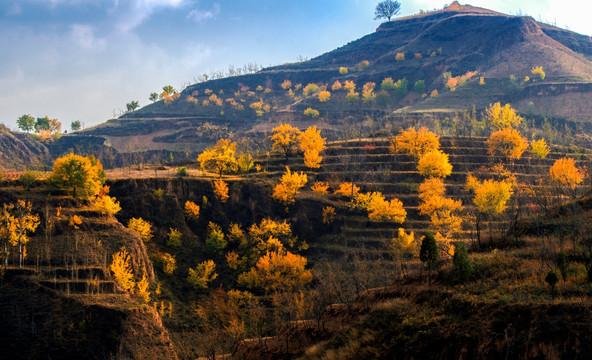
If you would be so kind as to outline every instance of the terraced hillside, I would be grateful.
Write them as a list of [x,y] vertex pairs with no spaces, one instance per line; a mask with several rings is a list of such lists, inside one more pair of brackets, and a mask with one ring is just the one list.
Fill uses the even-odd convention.
[[[395,197],[402,201],[408,215],[404,224],[376,223],[369,221],[366,214],[350,210],[347,205],[348,199],[341,196],[331,195],[322,198],[308,190],[303,192],[298,199],[319,201],[323,204],[336,207],[338,216],[336,222],[341,225],[340,233],[323,235],[320,240],[312,243],[310,253],[313,258],[331,257],[356,253],[362,251],[386,257],[386,244],[395,234],[398,228],[402,227],[420,234],[429,229],[430,221],[426,216],[419,215],[417,208],[419,203],[418,186],[423,180],[417,171],[414,159],[405,155],[394,155],[389,153],[389,139],[380,138],[330,142],[323,156],[323,163],[320,169],[309,169],[304,166],[301,158],[287,160],[279,155],[258,159],[267,171],[256,176],[263,177],[280,177],[287,164],[292,171],[303,171],[309,175],[309,186],[316,181],[325,181],[330,183],[333,190],[342,182],[352,182],[360,187],[362,192],[373,191],[380,191],[389,199]],[[468,173],[477,173],[484,177],[495,177],[501,175],[487,166],[502,160],[492,158],[487,152],[486,138],[445,137],[440,137],[441,149],[448,154],[453,168],[452,175],[446,178],[447,195],[461,200],[469,213],[475,210],[471,197],[464,189]],[[515,192],[516,201],[521,204],[521,216],[528,215],[528,206],[532,201],[531,195],[521,190],[529,188],[535,191],[540,191],[538,181],[548,175],[550,166],[559,158],[566,156],[574,157],[579,166],[590,166],[590,151],[581,148],[554,147],[551,153],[544,159],[533,158],[527,151],[520,160],[504,165],[515,174],[520,188]],[[473,220],[468,219],[459,238],[468,241],[475,241]],[[499,220],[499,225],[508,226],[512,216]],[[590,183],[586,180],[577,191],[581,192]]]
[[[0,336],[2,344],[0,348],[0,357],[18,359],[50,357],[56,359],[80,358],[99,359],[116,357],[121,358],[147,359],[176,358],[167,332],[163,328],[159,315],[153,307],[144,305],[135,297],[131,296],[120,288],[107,269],[111,261],[111,255],[125,245],[131,255],[133,269],[138,275],[141,269],[146,269],[150,282],[154,281],[152,265],[138,236],[124,227],[112,217],[106,217],[83,202],[77,201],[68,196],[41,188],[25,190],[13,183],[0,189],[0,197],[3,203],[14,202],[17,198],[32,201],[34,212],[41,215],[41,224],[27,246],[27,255],[22,268],[12,264],[5,270],[0,285]],[[72,222],[73,217],[77,217],[82,222]]]

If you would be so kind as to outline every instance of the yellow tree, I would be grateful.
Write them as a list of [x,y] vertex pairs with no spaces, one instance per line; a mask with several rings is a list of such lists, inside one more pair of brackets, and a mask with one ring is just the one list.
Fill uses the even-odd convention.
[[224,203],[228,200],[229,196],[229,191],[228,184],[224,181],[222,179],[218,179],[213,182],[213,191],[216,197],[223,203]]
[[89,199],[99,194],[105,181],[105,174],[101,163],[92,156],[85,157],[71,153],[63,157],[56,159],[53,166],[53,171],[48,180],[55,186],[70,190],[75,198],[79,196],[83,198]]
[[306,269],[307,259],[302,256],[288,252],[283,253],[274,251],[269,251],[257,261],[256,265],[247,272],[239,275],[238,281],[239,285],[254,289],[262,289],[269,293],[280,291],[297,291],[302,289],[312,281],[312,273]]
[[490,138],[488,140],[488,152],[493,156],[500,156],[511,160],[515,160],[519,159],[528,147],[528,142],[525,138],[521,136],[519,131],[507,126],[504,130],[499,130],[491,134]]
[[14,204],[10,204],[4,203],[2,208],[0,211],[0,238],[4,251],[3,262],[5,271],[8,265],[9,249],[13,242],[13,238],[15,233],[14,228],[15,220],[13,214],[11,213],[14,208]]
[[420,159],[425,153],[438,150],[440,146],[439,137],[424,127],[420,128],[417,132],[414,127],[411,127],[406,130],[399,133],[391,142],[389,149],[392,154],[397,153],[406,154],[412,156],[416,159]]
[[486,110],[485,117],[490,123],[493,128],[500,130],[505,129],[509,127],[516,127],[522,122],[523,118],[518,115],[515,111],[510,105],[511,104],[506,104],[502,107],[500,103],[498,102],[494,104],[490,104],[489,108]]
[[575,166],[575,161],[571,158],[562,158],[557,160],[556,160],[549,170],[549,174],[552,181],[556,184],[562,187],[566,187],[574,191],[574,196],[576,187],[584,180],[584,174],[583,170]]
[[104,215],[110,216],[115,214],[122,210],[119,202],[113,197],[103,194],[99,194],[93,203],[94,208]]
[[426,177],[436,177],[443,178],[449,176],[452,172],[452,166],[449,161],[449,155],[439,150],[434,150],[426,153],[419,159],[418,163],[417,168],[421,176]]
[[311,168],[320,168],[320,165],[322,161],[322,157],[317,150],[308,150],[304,152],[304,163],[306,167]]
[[531,145],[531,149],[530,151],[533,156],[534,157],[542,159],[546,158],[546,156],[550,153],[550,149],[547,144],[545,140],[546,139],[541,138],[541,139],[532,142]]
[[236,153],[236,143],[231,141],[230,139],[220,139],[215,146],[206,150],[198,156],[197,160],[203,170],[212,170],[217,172],[221,179],[223,172],[235,172],[238,168],[238,163],[235,155]]
[[[492,224],[492,218],[503,213],[506,209],[509,201],[513,193],[513,184],[507,181],[486,180],[477,185],[474,191],[475,195],[473,201],[479,212],[489,215],[489,223],[490,239],[493,239]],[[480,242],[480,234],[478,229],[477,235]]]
[[279,151],[287,157],[293,153],[297,149],[298,149],[301,132],[300,130],[288,124],[282,124],[277,127],[272,129],[271,139],[273,143],[272,149]]
[[330,99],[331,95],[331,93],[330,92],[326,90],[323,90],[318,93],[318,98],[319,102],[326,102]]
[[143,220],[140,216],[140,218],[131,218],[128,223],[128,228],[132,230],[137,233],[144,242],[149,242],[153,237],[151,224],[147,221]]
[[357,197],[365,199],[359,199],[360,206],[365,206],[370,220],[374,222],[387,222],[404,223],[407,214],[403,207],[402,203],[398,198],[394,198],[389,201],[386,200],[382,193],[378,192],[374,192],[367,194],[370,196],[364,197]]
[[184,212],[188,219],[195,221],[199,219],[200,210],[200,206],[195,203],[191,201],[186,201],[184,208]]
[[307,180],[307,175],[302,172],[299,173],[297,172],[292,173],[288,167],[286,167],[286,171],[283,175],[279,184],[277,184],[274,188],[272,196],[274,199],[286,205],[294,203],[295,197],[299,192],[300,189],[306,184]]
[[251,154],[247,153],[240,155],[237,161],[238,161],[238,167],[242,173],[243,172],[248,178],[248,175],[249,171],[253,168],[254,164],[253,158]]
[[133,293],[135,285],[134,278],[130,261],[130,256],[124,245],[117,253],[113,254],[112,262],[109,268],[114,278],[119,285],[126,291]]
[[[25,248],[26,244],[30,241],[28,234],[30,232],[34,232],[40,223],[39,215],[32,215],[32,205],[29,201],[19,200],[14,204],[4,204],[3,210],[2,223],[3,227],[2,232],[3,237],[8,240],[11,246],[17,246],[19,255],[19,267],[22,267],[24,258],[26,253]],[[5,268],[7,263],[6,261],[8,254],[7,247],[5,244]]]

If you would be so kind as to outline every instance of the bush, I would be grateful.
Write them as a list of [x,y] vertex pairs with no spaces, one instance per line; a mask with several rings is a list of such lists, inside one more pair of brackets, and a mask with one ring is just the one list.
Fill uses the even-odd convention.
[[19,178],[19,181],[23,187],[28,190],[29,189],[30,189],[33,184],[37,179],[38,177],[37,173],[34,172],[30,170],[26,170]]
[[177,229],[170,228],[170,230],[166,244],[168,246],[177,248],[181,246],[182,244],[182,233]]
[[473,268],[467,252],[466,246],[462,243],[457,243],[455,251],[453,258],[453,271],[455,275],[456,280],[460,283],[464,283],[472,276]]
[[342,75],[344,75],[348,74],[348,68],[346,67],[340,67],[339,69],[339,73]]
[[319,111],[309,107],[310,108],[305,109],[304,111],[304,115],[312,118],[316,118],[320,115]]
[[177,170],[177,176],[179,176],[183,177],[188,176],[188,175],[187,171],[185,167],[179,167]]

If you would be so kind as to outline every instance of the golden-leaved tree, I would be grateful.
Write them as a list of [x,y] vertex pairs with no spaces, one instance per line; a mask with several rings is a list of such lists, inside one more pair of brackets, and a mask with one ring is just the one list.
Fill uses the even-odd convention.
[[523,120],[510,105],[511,104],[506,104],[502,107],[498,101],[497,103],[491,104],[486,110],[485,118],[489,121],[492,127],[498,130],[502,130],[511,127],[517,127]]
[[419,159],[418,163],[417,168],[421,176],[426,177],[436,177],[443,178],[449,176],[452,172],[452,165],[450,164],[448,154],[445,153],[439,150],[434,150],[426,153]]
[[290,167],[286,167],[286,171],[283,175],[279,184],[274,187],[272,197],[276,200],[286,205],[292,204],[295,200],[295,196],[298,194],[300,189],[306,184],[307,180],[307,175],[302,172],[291,172],[289,168]]
[[[513,193],[514,184],[509,181],[498,181],[489,179],[482,182],[470,180],[475,183],[470,186],[474,189],[474,194],[473,202],[480,213],[487,214],[489,218],[489,223],[490,239],[493,239],[493,228],[492,223],[493,217],[500,215],[505,211],[508,206],[508,203]],[[477,227],[477,236],[480,243],[480,232]],[[478,221],[475,225],[478,226]]]
[[187,281],[197,289],[206,289],[211,282],[216,279],[218,275],[215,270],[216,270],[216,266],[213,260],[207,260],[200,263],[194,268],[188,268],[188,274]]
[[134,278],[132,270],[130,256],[124,245],[117,253],[113,254],[112,262],[109,268],[116,282],[120,285],[122,289],[131,293],[134,293],[135,283]]
[[202,169],[215,171],[221,178],[223,173],[235,172],[238,168],[238,164],[236,156],[236,143],[231,141],[230,139],[220,139],[215,146],[206,150],[199,155],[197,159]]
[[273,128],[272,131],[271,139],[273,142],[272,149],[280,152],[287,157],[291,155],[298,149],[301,132],[298,128],[293,127],[288,124],[282,124],[277,127]]
[[533,157],[544,159],[550,153],[550,149],[545,140],[545,139],[541,138],[540,140],[534,141],[531,142],[531,149],[530,151]]
[[140,216],[140,218],[131,218],[128,223],[128,228],[132,230],[137,233],[144,242],[149,242],[153,237],[151,224],[147,221],[143,220]]
[[491,134],[490,138],[488,140],[488,151],[491,155],[503,157],[507,159],[514,160],[520,159],[521,156],[528,147],[528,141],[520,135],[519,131],[510,127],[506,127]]
[[406,130],[399,133],[391,142],[389,149],[391,153],[396,154],[394,153],[404,154],[412,156],[417,160],[421,158],[427,152],[439,150],[440,145],[438,136],[424,127],[420,128],[418,132],[414,127],[411,127]]
[[299,145],[304,154],[304,162],[307,167],[312,168],[319,168],[323,157],[319,154],[325,149],[325,141],[327,140],[320,135],[321,130],[316,128],[316,126],[311,126],[301,133],[299,137]]
[[565,187],[573,191],[584,179],[584,171],[580,168],[576,167],[574,159],[570,158],[563,158],[556,160],[549,170],[549,175],[552,182],[561,187]]
[[32,213],[32,206],[30,202],[18,199],[16,203],[4,203],[0,216],[0,236],[4,246],[4,266],[6,269],[8,262],[8,257],[9,253],[8,246],[14,246],[18,247],[19,261],[19,267],[22,267],[24,259],[26,255],[26,245],[30,240],[28,233],[34,232],[40,223],[39,216]]
[[85,157],[71,153],[55,160],[52,173],[49,178],[49,182],[55,186],[72,191],[72,196],[88,199],[92,198],[100,193],[105,180],[105,173],[101,163],[92,156]]
[[254,289],[261,289],[268,293],[280,291],[297,291],[302,289],[312,281],[312,273],[306,269],[307,260],[305,257],[289,252],[285,252],[269,251],[258,260],[255,266],[248,271],[239,275],[238,281],[239,285]]

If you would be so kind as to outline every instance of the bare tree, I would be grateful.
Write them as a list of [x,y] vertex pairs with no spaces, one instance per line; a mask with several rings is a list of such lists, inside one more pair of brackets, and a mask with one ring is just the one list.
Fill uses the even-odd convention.
[[397,1],[389,0],[385,0],[378,3],[375,10],[375,20],[382,19],[388,19],[389,22],[393,16],[399,13],[401,4]]

